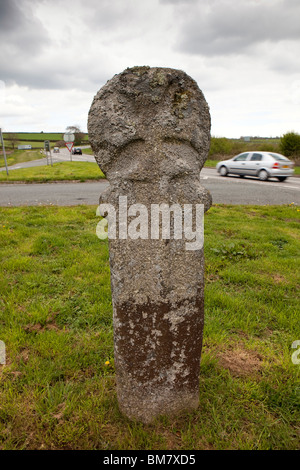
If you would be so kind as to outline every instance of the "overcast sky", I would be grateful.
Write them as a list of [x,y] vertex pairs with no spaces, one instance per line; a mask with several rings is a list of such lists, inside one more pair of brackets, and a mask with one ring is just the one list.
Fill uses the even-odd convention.
[[300,0],[5,0],[0,0],[0,42],[1,46],[0,79],[0,126],[5,131],[64,131],[68,125],[78,124],[83,131],[87,131],[87,116],[94,95],[114,74],[122,72],[125,68],[140,65],[170,67],[183,70],[196,80],[210,107],[212,122],[212,135],[229,137],[252,136],[279,136],[288,131],[300,132]]

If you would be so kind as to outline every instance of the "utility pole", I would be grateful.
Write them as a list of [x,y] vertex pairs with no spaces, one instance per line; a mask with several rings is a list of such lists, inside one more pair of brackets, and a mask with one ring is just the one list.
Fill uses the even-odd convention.
[[2,129],[0,128],[1,143],[2,145],[3,152],[4,158],[6,169],[7,176],[9,175],[7,163],[5,149],[3,137],[2,133]]

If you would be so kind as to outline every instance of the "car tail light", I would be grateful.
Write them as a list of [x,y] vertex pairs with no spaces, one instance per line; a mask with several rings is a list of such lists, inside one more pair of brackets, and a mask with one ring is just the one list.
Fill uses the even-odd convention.
[[272,168],[275,169],[276,169],[280,168],[280,164],[277,162],[274,163]]

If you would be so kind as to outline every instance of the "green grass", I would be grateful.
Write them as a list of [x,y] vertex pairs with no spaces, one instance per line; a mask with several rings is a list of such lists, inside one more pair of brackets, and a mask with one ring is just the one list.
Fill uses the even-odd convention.
[[220,160],[207,159],[204,165],[204,167],[212,167],[214,168],[218,162]]
[[97,180],[105,177],[96,163],[90,162],[61,162],[59,163],[54,163],[53,166],[49,165],[39,166],[30,168],[14,170],[9,170],[9,176],[7,176],[5,171],[0,171],[0,182],[26,181],[27,182],[39,182],[77,180],[83,181],[90,180]]
[[83,154],[94,155],[94,153],[92,149],[93,148],[88,147],[90,148],[83,148],[82,150]]
[[195,412],[172,419],[165,417],[150,425],[129,422],[118,410],[115,387],[110,277],[107,241],[100,241],[95,234],[97,222],[96,207],[40,207],[0,208],[0,339],[6,343],[7,363],[0,368],[0,449],[146,449],[150,450],[227,449],[299,449],[299,366],[292,363],[292,343],[300,338],[299,323],[299,233],[300,213],[298,207],[291,206],[213,206],[205,216],[205,254],[206,258],[205,325],[200,381],[200,407]]
[[[39,152],[41,151],[37,150],[33,149],[34,150],[16,150],[12,152],[7,152],[6,157],[8,166],[16,164],[25,162],[39,159],[44,157],[45,156]],[[3,155],[1,152],[0,157],[0,167],[5,167],[5,164]]]

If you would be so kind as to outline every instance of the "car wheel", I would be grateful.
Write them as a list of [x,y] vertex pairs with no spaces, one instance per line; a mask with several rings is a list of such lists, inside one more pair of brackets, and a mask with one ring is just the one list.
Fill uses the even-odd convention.
[[267,181],[269,176],[266,170],[261,170],[258,175],[259,179],[262,181]]
[[227,168],[224,166],[223,165],[220,169],[220,175],[223,176],[227,176],[228,172]]
[[285,181],[287,178],[288,177],[280,176],[282,177],[278,176],[277,179],[281,182]]

